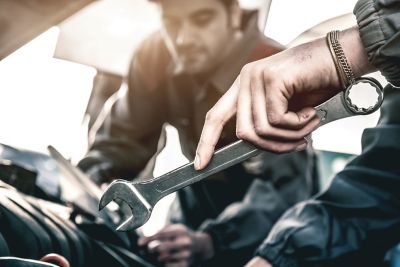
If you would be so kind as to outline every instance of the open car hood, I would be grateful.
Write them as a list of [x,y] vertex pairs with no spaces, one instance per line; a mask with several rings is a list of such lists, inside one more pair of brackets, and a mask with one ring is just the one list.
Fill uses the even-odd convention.
[[0,0],[0,60],[4,58],[35,37],[49,28],[60,23],[62,21],[94,0],[16,0]]

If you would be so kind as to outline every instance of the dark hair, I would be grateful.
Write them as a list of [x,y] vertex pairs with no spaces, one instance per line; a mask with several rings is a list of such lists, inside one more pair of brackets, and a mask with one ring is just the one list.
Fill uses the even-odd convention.
[[[238,1],[236,0],[217,0],[221,2],[226,6],[230,6],[234,1]],[[155,2],[160,2],[163,0],[150,0],[148,1]]]

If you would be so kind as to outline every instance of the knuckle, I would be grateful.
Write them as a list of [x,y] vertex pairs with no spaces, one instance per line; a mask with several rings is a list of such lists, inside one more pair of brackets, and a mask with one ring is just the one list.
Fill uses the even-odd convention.
[[187,231],[186,225],[185,227],[183,224],[175,224],[175,229],[178,231]]
[[270,131],[269,127],[259,124],[256,124],[254,127],[254,129],[257,135],[261,136],[265,136],[265,137],[269,136],[269,131]]
[[193,243],[192,242],[191,238],[187,237],[183,237],[185,238],[182,238],[180,243],[181,243],[182,246],[189,246]]
[[263,70],[262,67],[263,66],[255,65],[252,69],[250,73],[251,78],[253,79],[257,79],[261,78],[260,73],[261,75]]
[[268,82],[266,81],[271,81],[275,75],[273,75],[273,71],[268,67],[264,67],[262,71],[263,76],[265,81]]
[[236,130],[236,135],[238,139],[241,139],[246,140],[248,136],[247,132],[242,129],[238,128]]
[[267,114],[268,121],[271,125],[275,126],[280,125],[280,124],[282,120],[282,116],[275,113],[271,113]]
[[272,142],[268,144],[267,147],[269,149],[277,153],[281,153],[283,152],[282,149],[282,145],[274,142]]
[[218,123],[220,120],[221,122],[220,118],[215,111],[213,107],[212,109],[209,110],[206,114],[205,120],[209,123]]
[[241,75],[246,74],[248,73],[250,68],[250,64],[245,64],[242,68],[240,72]]
[[276,152],[279,153],[285,153],[287,149],[286,149],[282,146],[277,146],[276,148]]
[[254,68],[254,63],[248,63],[244,65],[241,70],[240,74],[243,75],[248,75],[252,73]]

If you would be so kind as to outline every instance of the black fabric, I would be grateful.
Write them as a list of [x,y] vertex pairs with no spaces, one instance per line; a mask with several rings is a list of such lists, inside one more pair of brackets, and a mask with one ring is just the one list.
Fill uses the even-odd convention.
[[265,257],[276,267],[287,266],[384,266],[384,256],[387,250],[400,241],[400,166],[399,162],[400,150],[400,91],[389,86],[385,90],[385,100],[381,110],[381,118],[377,127],[365,130],[362,138],[363,148],[362,154],[350,162],[345,169],[336,175],[328,189],[311,200],[299,204],[284,215],[272,230],[267,240],[258,250],[258,255]]
[[51,240],[51,246],[54,252],[64,256],[67,260],[71,260],[71,254],[69,246],[68,241],[63,233],[56,224],[55,224],[50,220],[43,214],[42,214],[34,208],[15,191],[11,190],[4,189],[0,189],[0,194],[2,194],[15,203],[34,219],[39,225],[41,225],[46,232],[49,236]]
[[[111,229],[103,224],[99,224],[93,221],[86,221],[86,223],[83,219],[80,223],[80,221],[76,223],[76,226],[82,231],[86,234],[94,239],[108,243],[109,243],[124,247],[130,247],[130,242],[126,242],[129,240],[126,233],[120,232],[115,231],[115,229]],[[123,240],[121,237],[122,235],[124,238]]]
[[[136,233],[122,233],[130,243],[122,242],[115,233],[113,234],[109,227],[100,221],[96,222],[86,223],[91,228],[89,232],[87,227],[80,227],[79,219],[90,221],[90,218],[80,217],[77,211],[73,212],[71,208],[22,194],[10,185],[0,182],[0,258],[0,266],[17,266],[22,267],[29,266],[51,266],[31,260],[39,259],[48,253],[56,253],[65,257],[72,267],[122,266],[153,267],[151,263],[144,259],[145,255],[141,254],[141,250],[136,249],[137,237]],[[106,241],[101,243],[98,239]],[[130,246],[132,242],[136,246]],[[19,257],[12,259],[8,257]]]
[[387,80],[396,86],[400,87],[400,77],[399,73],[400,65],[400,56],[399,52],[400,42],[400,21],[399,17],[400,7],[398,0],[359,0],[354,8],[354,12],[356,16],[360,31],[360,34],[370,62],[380,70]]
[[0,267],[58,267],[58,266],[53,264],[47,263],[42,262],[28,259],[17,258],[13,257],[3,257],[5,258],[0,258]]
[[136,266],[151,267],[155,266],[149,261],[144,259],[133,252],[124,248],[110,244],[105,244],[103,243],[102,245],[113,251],[119,255],[123,260],[129,264],[129,266]]
[[10,255],[10,252],[6,241],[1,233],[0,234],[0,257],[6,256]]
[[23,210],[4,196],[0,195],[0,211],[1,215],[0,222],[0,230],[9,247],[11,254],[20,257],[36,259],[44,255],[52,252],[51,239],[43,228]]
[[91,261],[90,266],[102,266],[129,267],[129,263],[128,262],[124,260],[124,258],[101,242],[94,242],[94,247],[93,245],[94,253],[95,257],[92,257]]
[[71,263],[75,266],[86,266],[86,257],[89,257],[93,255],[92,247],[91,243],[85,235],[85,234],[81,233],[75,225],[69,221],[61,218],[55,214],[45,207],[45,205],[38,206],[32,203],[35,200],[31,199],[30,200],[34,207],[41,210],[45,214],[47,218],[57,225],[67,238],[71,252],[71,256],[72,258]]

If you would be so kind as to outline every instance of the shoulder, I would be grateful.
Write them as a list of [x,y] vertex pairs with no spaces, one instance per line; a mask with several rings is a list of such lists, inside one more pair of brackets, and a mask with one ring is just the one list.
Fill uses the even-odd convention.
[[164,42],[160,31],[157,31],[149,36],[139,45],[135,51],[131,62],[130,71],[130,76],[135,75],[140,75],[144,82],[146,86],[150,89],[154,89],[160,85],[165,79],[167,68],[171,61],[171,57],[166,47]]

